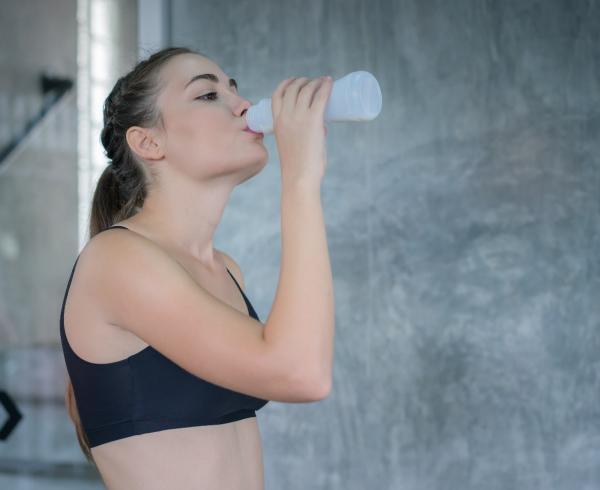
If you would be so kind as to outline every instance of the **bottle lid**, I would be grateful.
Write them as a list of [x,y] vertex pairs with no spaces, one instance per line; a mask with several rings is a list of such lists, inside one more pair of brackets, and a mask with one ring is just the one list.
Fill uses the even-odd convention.
[[272,121],[272,116],[271,99],[262,99],[256,104],[252,106],[247,110],[246,119],[248,126],[252,131],[266,133],[272,131],[273,122]]

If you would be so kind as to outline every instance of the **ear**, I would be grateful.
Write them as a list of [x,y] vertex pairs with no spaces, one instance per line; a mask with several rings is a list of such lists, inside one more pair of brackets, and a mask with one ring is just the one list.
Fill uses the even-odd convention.
[[132,150],[140,157],[146,160],[158,160],[164,158],[164,153],[160,136],[156,130],[152,128],[144,128],[136,126],[131,126],[126,133],[126,140]]

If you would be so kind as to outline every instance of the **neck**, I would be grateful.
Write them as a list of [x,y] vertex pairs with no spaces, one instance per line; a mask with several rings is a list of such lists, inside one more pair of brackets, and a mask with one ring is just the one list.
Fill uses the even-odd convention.
[[216,270],[219,264],[213,244],[213,238],[220,221],[229,197],[235,186],[233,182],[223,179],[206,182],[195,181],[188,178],[182,179],[171,179],[159,188],[153,189],[149,192],[141,209],[131,220],[148,232],[152,237],[163,245],[175,250],[200,262],[209,269]]

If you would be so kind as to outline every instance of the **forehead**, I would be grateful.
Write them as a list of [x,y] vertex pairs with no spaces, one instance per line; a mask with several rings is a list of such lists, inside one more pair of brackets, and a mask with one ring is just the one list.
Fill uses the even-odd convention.
[[165,92],[180,93],[184,90],[185,86],[193,76],[204,73],[213,73],[221,80],[227,80],[228,78],[217,64],[211,60],[200,55],[186,53],[174,57],[161,69],[160,77],[164,84]]

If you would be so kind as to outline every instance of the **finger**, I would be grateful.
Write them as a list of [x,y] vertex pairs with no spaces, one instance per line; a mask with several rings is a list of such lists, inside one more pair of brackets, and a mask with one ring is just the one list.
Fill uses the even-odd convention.
[[295,77],[291,77],[281,81],[273,93],[271,99],[272,111],[274,120],[278,115],[281,109],[283,92],[288,85],[295,79]]
[[282,106],[282,110],[290,112],[294,111],[296,107],[298,94],[299,90],[305,85],[307,84],[309,79],[306,77],[299,77],[287,86],[283,95]]
[[333,84],[333,79],[325,79],[315,94],[315,96],[311,105],[311,109],[315,108],[318,114],[323,115],[325,110],[325,108],[331,92]]
[[317,89],[323,81],[323,77],[319,77],[312,80],[302,87],[298,95],[297,104],[308,110],[313,99]]

